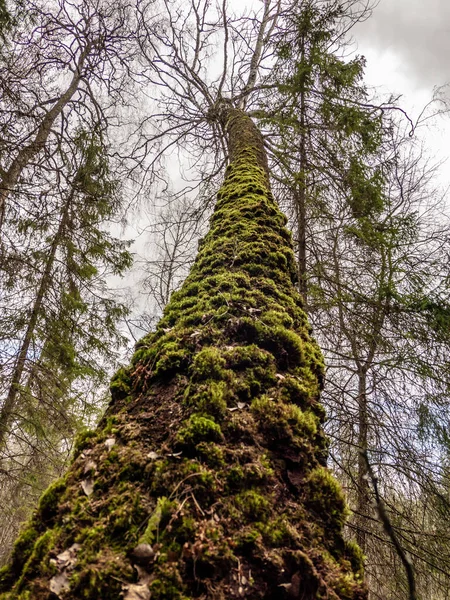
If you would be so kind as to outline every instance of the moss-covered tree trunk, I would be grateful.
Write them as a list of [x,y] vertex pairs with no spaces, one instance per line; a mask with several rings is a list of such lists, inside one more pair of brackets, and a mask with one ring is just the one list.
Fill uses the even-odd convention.
[[140,342],[129,368],[119,370],[112,383],[112,402],[97,430],[80,439],[72,467],[65,478],[52,486],[42,498],[32,521],[17,542],[9,565],[2,574],[0,599],[91,599],[160,600],[197,598],[219,600],[232,598],[362,600],[366,597],[358,548],[343,541],[341,531],[347,509],[337,483],[326,469],[327,443],[322,431],[323,410],[318,401],[323,372],[322,355],[312,337],[295,283],[296,270],[289,231],[270,191],[262,139],[248,116],[229,108],[220,115],[228,136],[230,159],[209,232],[201,244],[195,265],[180,291],[175,292],[156,331]]

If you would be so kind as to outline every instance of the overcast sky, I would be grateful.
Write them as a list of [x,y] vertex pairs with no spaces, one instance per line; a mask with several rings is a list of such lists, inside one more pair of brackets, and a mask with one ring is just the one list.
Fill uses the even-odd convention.
[[368,46],[387,56],[392,55],[397,57],[403,75],[409,79],[412,86],[418,88],[440,86],[450,81],[450,0],[380,0],[371,17],[364,23],[359,25],[356,33],[360,46]]
[[[403,95],[399,104],[406,109],[413,119],[417,117],[425,104],[431,99],[434,89],[450,83],[450,0],[380,0],[371,17],[353,29],[353,36],[357,44],[357,52],[367,57],[366,82],[370,85],[376,86],[385,94],[391,93]],[[450,115],[438,120],[432,128],[423,133],[425,143],[429,149],[429,156],[437,162],[446,161],[440,168],[439,181],[444,189],[450,185]],[[446,93],[450,101],[450,86]]]

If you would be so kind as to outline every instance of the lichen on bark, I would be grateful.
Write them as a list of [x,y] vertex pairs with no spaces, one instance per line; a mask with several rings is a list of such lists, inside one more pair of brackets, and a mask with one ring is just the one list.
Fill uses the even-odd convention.
[[129,367],[120,369],[111,383],[112,402],[96,430],[79,439],[73,464],[66,477],[48,489],[28,526],[17,541],[9,565],[1,571],[0,599],[67,599],[184,600],[196,598],[215,600],[234,598],[280,600],[284,598],[365,600],[361,556],[356,545],[344,542],[341,531],[347,511],[341,490],[326,468],[327,442],[322,429],[324,414],[319,399],[324,367],[322,356],[313,338],[295,286],[296,269],[285,217],[278,208],[270,190],[262,138],[254,124],[245,114],[229,107],[220,114],[229,139],[230,160],[208,233],[201,243],[196,261],[182,288],[174,293],[155,332],[140,341]]

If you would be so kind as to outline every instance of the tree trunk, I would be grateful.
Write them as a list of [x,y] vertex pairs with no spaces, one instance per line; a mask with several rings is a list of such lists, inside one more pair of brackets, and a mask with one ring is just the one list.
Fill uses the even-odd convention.
[[312,600],[318,598],[365,600],[360,551],[352,544],[346,544],[340,535],[347,511],[341,490],[325,466],[328,445],[322,431],[323,411],[318,399],[323,377],[323,358],[311,335],[300,297],[295,288],[296,267],[285,221],[271,195],[262,137],[246,114],[228,107],[218,113],[228,137],[230,161],[208,232],[199,249],[197,259],[181,290],[173,294],[156,331],[140,341],[129,368],[119,370],[111,383],[112,401],[97,430],[79,439],[72,467],[65,478],[54,484],[42,497],[36,515],[18,540],[0,587],[8,598],[48,599],[50,590],[59,599],[185,600],[195,598],[222,600],[233,598]]
[[[300,156],[299,173],[299,180],[294,185],[294,202],[297,225],[297,253],[298,275],[298,289],[303,298],[306,308],[307,302],[307,278],[306,255],[306,188],[307,166],[306,139],[306,91],[305,80],[301,84],[299,108],[300,112],[300,128],[299,151]],[[305,42],[302,36],[301,47],[301,64],[306,63],[305,52]]]
[[357,509],[356,538],[363,553],[366,554],[367,550],[367,545],[366,540],[367,536],[368,516],[368,511],[370,507],[370,489],[369,485],[367,464],[364,456],[367,452],[368,444],[368,417],[367,394],[367,382],[365,369],[361,368],[358,373],[358,421],[359,425],[358,438],[358,450],[359,450],[358,463]]

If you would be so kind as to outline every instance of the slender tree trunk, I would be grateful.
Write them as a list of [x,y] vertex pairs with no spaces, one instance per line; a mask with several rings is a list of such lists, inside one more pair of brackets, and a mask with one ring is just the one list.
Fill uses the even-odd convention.
[[5,214],[7,200],[9,196],[14,190],[24,169],[29,165],[36,155],[44,148],[53,126],[55,122],[74,95],[77,90],[83,74],[83,70],[86,58],[90,51],[90,44],[81,53],[75,68],[74,74],[68,87],[51,109],[46,113],[41,122],[32,141],[20,149],[18,153],[4,174],[0,181],[0,233],[2,228]]
[[[298,274],[298,289],[304,300],[307,307],[307,276],[306,253],[306,207],[307,163],[306,140],[306,97],[305,82],[303,81],[301,85],[299,111],[300,109],[300,124],[299,147],[300,158],[298,182],[296,182],[294,190],[294,203],[296,215],[297,227],[297,252]],[[304,40],[302,37],[301,48],[301,64],[305,63],[305,53]]]
[[53,269],[57,250],[61,242],[67,222],[69,210],[73,195],[73,192],[69,197],[65,204],[61,214],[59,226],[51,245],[45,266],[33,305],[25,334],[20,348],[17,357],[14,369],[12,375],[8,393],[0,411],[0,451],[4,447],[9,428],[16,405],[22,379],[24,373],[31,344],[38,321],[44,298],[50,288]]
[[368,448],[368,416],[367,393],[367,375],[366,371],[363,367],[358,370],[358,422],[359,426],[358,437],[358,446],[359,454],[358,461],[357,516],[357,541],[364,554],[367,550],[367,536],[368,512],[370,505],[370,491],[367,464],[364,456]]
[[0,593],[29,595],[34,600],[46,600],[50,592],[64,600],[108,598],[112,600],[186,600],[190,598],[217,600],[239,598],[275,600],[328,598],[336,600],[366,600],[361,561],[357,548],[344,542],[341,532],[345,517],[345,503],[338,485],[325,467],[327,443],[322,430],[323,410],[318,401],[323,378],[322,356],[310,333],[301,298],[295,288],[296,267],[285,220],[270,192],[267,163],[261,134],[246,114],[225,104],[215,113],[227,134],[230,161],[207,235],[202,242],[194,265],[182,288],[173,295],[155,332],[140,341],[130,366],[119,370],[111,383],[112,401],[97,430],[79,440],[74,462],[66,477],[47,490],[31,523],[17,543],[9,565],[0,579]]

